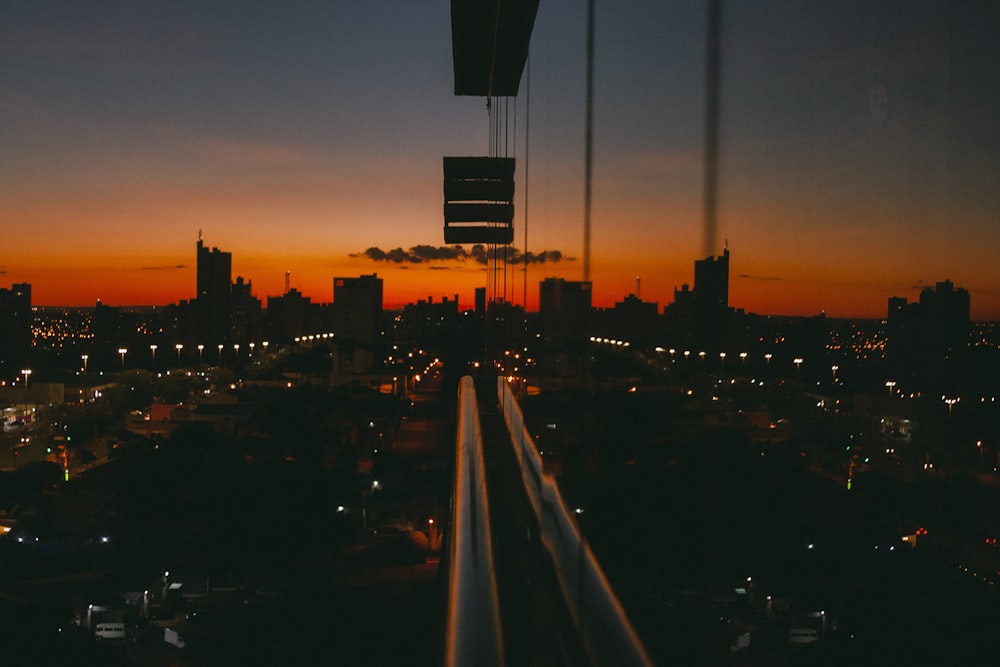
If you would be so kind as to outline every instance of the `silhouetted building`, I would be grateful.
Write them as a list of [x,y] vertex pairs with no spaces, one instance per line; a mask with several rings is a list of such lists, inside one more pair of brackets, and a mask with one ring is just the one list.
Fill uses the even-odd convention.
[[458,307],[458,295],[456,294],[453,301],[444,296],[440,302],[435,302],[433,298],[422,299],[413,304],[406,305],[403,310],[401,327],[397,334],[401,339],[414,341],[425,340],[439,340],[443,333],[450,332],[456,328],[459,314]]
[[[91,367],[95,370],[102,369],[118,369],[122,363],[118,350],[123,348],[128,349],[129,345],[126,339],[122,324],[122,315],[119,307],[105,305],[99,299],[95,304],[91,326],[91,331],[93,335],[93,347],[90,360]],[[133,355],[138,351],[133,348]]]
[[694,318],[695,336],[700,346],[710,351],[725,349],[727,338],[727,323],[729,315],[728,290],[729,276],[729,251],[726,247],[722,256],[695,261],[694,306]]
[[659,308],[657,302],[645,302],[633,294],[629,294],[623,301],[616,303],[613,312],[615,328],[615,338],[639,345],[644,345],[652,342],[659,332]]
[[12,284],[10,289],[0,287],[0,377],[11,377],[19,373],[28,358],[32,337],[31,327],[32,323],[31,288],[29,283]]
[[924,288],[920,295],[920,303],[927,325],[927,334],[935,347],[946,352],[965,346],[969,332],[970,316],[970,296],[967,290],[955,287],[949,279],[936,284],[935,288]]
[[474,302],[475,313],[481,316],[485,315],[487,299],[486,298],[486,287],[477,287],[475,290]]
[[673,302],[664,307],[663,314],[663,320],[664,336],[672,345],[687,346],[692,342],[694,327],[695,295],[686,282],[679,290],[675,286]]
[[967,346],[970,321],[970,297],[967,290],[955,287],[949,279],[922,290],[918,302],[910,303],[903,297],[891,297],[888,301],[887,328],[887,350],[890,360],[904,362],[910,360],[921,362],[938,361]]
[[231,337],[232,322],[231,253],[222,251],[214,247],[210,250],[205,247],[200,234],[197,244],[197,293],[195,302],[196,312],[196,336],[199,343],[210,345],[228,342]]
[[98,300],[95,305],[92,326],[92,331],[95,339],[99,345],[119,347],[125,344],[121,323],[121,312],[120,307],[108,306]]
[[296,288],[291,288],[283,296],[269,296],[267,302],[268,337],[277,341],[289,341],[306,333],[306,314],[310,304],[310,297],[304,297]]
[[525,331],[525,312],[523,307],[503,299],[493,299],[487,305],[483,323],[487,354],[500,356],[509,348],[523,346]]
[[354,278],[334,277],[334,300],[332,307],[333,348],[331,381],[336,384],[353,381],[363,381],[361,376],[372,373],[381,366],[385,344],[382,303],[383,283],[375,274]]
[[163,331],[161,337],[163,342],[182,341],[191,344],[197,343],[196,326],[196,300],[181,300],[175,305],[166,305],[163,310]]
[[350,341],[366,345],[373,345],[379,340],[382,328],[383,281],[375,274],[355,278],[335,277],[334,284],[333,323],[335,336],[341,341]]
[[263,338],[263,325],[262,306],[260,300],[252,294],[252,281],[244,282],[243,278],[238,276],[231,289],[231,332],[234,342],[245,344],[252,342],[260,342]]
[[590,336],[590,322],[592,303],[592,283],[588,281],[567,281],[562,278],[547,278],[540,283],[539,322],[540,331],[543,337],[549,340],[584,340]]

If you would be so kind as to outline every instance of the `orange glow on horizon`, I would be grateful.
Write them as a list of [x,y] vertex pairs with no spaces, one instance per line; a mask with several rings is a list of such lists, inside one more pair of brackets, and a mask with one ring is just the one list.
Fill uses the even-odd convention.
[[[8,283],[30,282],[34,306],[92,307],[98,300],[109,306],[163,306],[194,298],[195,269],[193,265],[173,270],[86,270],[86,281],[75,280],[76,272],[67,269],[36,272],[22,279],[8,275]],[[919,296],[917,288],[886,289],[880,281],[828,284],[812,281],[743,277],[737,274],[730,279],[730,306],[763,315],[815,316],[823,312],[834,318],[885,318],[888,297],[901,296],[915,302]],[[423,267],[402,268],[390,265],[369,263],[350,267],[361,270],[335,272],[337,276],[354,276],[375,273],[384,281],[384,308],[394,310],[421,300],[458,299],[461,310],[474,308],[475,289],[486,286],[487,271],[484,267],[465,265],[455,268],[434,270]],[[635,291],[635,271],[610,269],[594,277],[593,306],[609,309]],[[291,286],[316,303],[332,302],[334,273],[319,269],[309,272],[292,272]],[[673,284],[650,273],[641,276],[641,300],[656,303],[660,311],[673,301],[673,289],[686,283],[693,288],[693,270]],[[529,267],[528,311],[537,311],[539,283],[549,276],[579,281],[579,268],[567,266],[565,271]],[[266,308],[268,296],[278,296],[284,293],[284,272],[272,271],[267,280],[253,279],[253,292]],[[1000,313],[976,308],[977,296],[997,301],[999,290],[958,284],[973,295],[973,320],[1000,321]],[[523,265],[512,271],[508,267],[507,301],[523,306]]]
[[[942,246],[932,266],[885,263],[876,252],[862,253],[821,244],[815,258],[802,251],[804,236],[768,234],[769,216],[781,213],[767,209],[728,223],[720,233],[720,244],[728,238],[731,251],[730,306],[758,314],[866,318],[885,318],[888,298],[896,295],[917,301],[920,287],[947,278],[970,292],[973,319],[1000,321],[1000,291],[992,284],[991,265],[977,256],[955,267],[958,240],[933,237],[912,239],[909,243]],[[357,256],[373,244],[368,232],[384,228],[373,222],[332,237],[326,226],[305,224],[293,234],[281,234],[281,226],[258,226],[241,234],[238,220],[219,211],[219,229],[205,234],[205,245],[233,253],[232,275],[252,282],[253,292],[266,308],[267,297],[284,294],[285,271],[291,271],[290,285],[317,304],[333,301],[333,277],[378,274],[384,281],[384,307],[394,310],[423,299],[459,298],[459,308],[473,308],[475,289],[487,285],[488,268],[472,260],[396,263]],[[23,229],[10,229],[9,244],[21,251],[7,257],[3,283],[29,282],[33,287],[33,303],[42,306],[89,307],[99,300],[108,305],[167,305],[194,298],[196,269],[195,233],[153,239],[120,222],[98,235],[87,230],[101,227],[87,216],[87,224],[74,225],[55,247]],[[636,208],[628,232],[619,216],[606,216],[595,230],[596,251],[592,260],[593,306],[607,309],[636,291],[644,302],[656,302],[660,310],[673,301],[673,290],[687,284],[694,289],[694,261],[700,257],[700,229],[694,209],[672,217],[669,225],[658,225]],[[534,220],[531,252],[560,249],[563,261],[530,264],[528,268],[527,307],[530,312],[538,309],[539,283],[548,277],[582,280],[581,252],[571,244],[552,242],[553,229],[576,230],[572,220]],[[524,265],[518,264],[506,268],[506,289],[499,294],[518,306],[525,304]],[[409,243],[383,244],[381,249],[410,248],[421,243],[440,248],[440,226],[436,220],[413,225],[420,233]],[[869,243],[873,248],[892,242],[892,234],[879,232]],[[518,229],[513,245],[521,251],[523,237]],[[271,230],[273,238],[260,239],[263,229]],[[988,254],[988,246],[982,244],[974,252]],[[390,228],[379,236],[393,238]],[[926,277],[923,283],[908,276]]]

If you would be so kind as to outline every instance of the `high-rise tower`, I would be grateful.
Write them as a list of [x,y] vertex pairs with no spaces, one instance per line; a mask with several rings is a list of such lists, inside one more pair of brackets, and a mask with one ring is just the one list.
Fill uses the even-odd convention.
[[727,326],[729,311],[728,295],[729,273],[729,251],[727,246],[722,255],[717,257],[710,257],[695,261],[694,305],[694,323],[696,340],[704,347],[713,351],[724,350],[727,339]]
[[210,345],[228,342],[231,336],[231,272],[232,258],[231,253],[222,251],[214,247],[210,250],[205,247],[199,231],[197,246],[197,292],[195,305],[196,309],[196,332],[199,342]]
[[0,288],[0,376],[9,377],[18,373],[27,359],[32,339],[31,326],[32,322],[31,285],[27,283],[12,284],[10,289]]

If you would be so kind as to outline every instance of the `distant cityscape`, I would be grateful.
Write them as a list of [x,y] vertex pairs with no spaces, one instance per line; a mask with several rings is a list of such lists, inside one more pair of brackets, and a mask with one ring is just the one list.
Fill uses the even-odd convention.
[[286,283],[284,295],[266,297],[266,306],[253,292],[252,280],[232,276],[232,253],[206,246],[198,233],[196,297],[174,304],[151,307],[107,306],[98,301],[92,308],[33,307],[31,284],[19,283],[0,291],[0,379],[16,381],[23,367],[84,368],[92,372],[142,368],[165,367],[168,353],[179,363],[234,363],[251,358],[255,346],[280,345],[319,335],[333,338],[352,374],[376,372],[392,341],[422,338],[435,331],[453,329],[470,313],[516,344],[521,338],[557,343],[595,339],[621,341],[637,347],[662,347],[700,356],[778,355],[777,363],[808,356],[811,367],[825,357],[844,357],[849,349],[858,361],[877,359],[922,375],[931,374],[937,361],[999,344],[995,323],[970,323],[970,294],[947,279],[922,290],[916,303],[899,296],[888,296],[885,320],[828,321],[823,314],[808,318],[780,317],[749,313],[729,303],[729,252],[694,261],[694,284],[675,288],[673,302],[664,306],[640,298],[640,285],[611,308],[594,308],[591,303],[592,283],[549,276],[539,283],[539,310],[533,313],[502,299],[488,300],[486,287],[477,288],[472,307],[460,308],[458,296],[422,299],[396,312],[382,309],[383,281],[377,274],[333,278],[333,303],[315,303]]
[[[377,274],[333,277],[333,303],[314,303],[292,287],[262,303],[249,280],[231,275],[232,255],[198,239],[196,297],[161,307],[33,307],[29,283],[0,289],[0,594],[20,596],[17,609],[0,607],[7,643],[42,647],[43,661],[88,655],[91,664],[172,664],[182,648],[190,664],[255,664],[262,652],[292,665],[324,653],[327,628],[337,627],[339,654],[359,657],[375,637],[392,664],[439,664],[455,469],[454,390],[462,376],[474,377],[488,396],[497,377],[517,395],[545,474],[553,476],[646,647],[658,663],[721,664],[747,654],[751,664],[788,664],[803,643],[834,654],[854,636],[869,636],[868,658],[913,645],[915,631],[900,622],[890,634],[864,613],[885,601],[892,619],[915,610],[948,629],[947,605],[928,602],[912,581],[931,577],[946,598],[964,605],[970,584],[988,592],[1000,582],[1000,559],[989,511],[968,515],[969,502],[994,503],[1000,480],[1000,326],[969,321],[970,293],[946,279],[922,291],[917,302],[891,295],[884,320],[848,320],[751,314],[729,304],[729,251],[694,261],[693,285],[680,285],[666,307],[631,293],[610,308],[592,307],[592,283],[550,276],[540,281],[537,313],[477,289],[472,307],[462,308],[457,297],[428,297],[397,310],[383,309],[383,281]],[[498,523],[520,516],[499,444],[487,468]],[[510,564],[502,585],[517,600],[528,579]],[[885,573],[879,548],[906,549]],[[58,627],[60,642],[44,643]]]
[[[1000,622],[1000,321],[996,261],[998,79],[996,21],[985,2],[556,3],[453,0],[447,3],[266,3],[237,13],[218,3],[21,3],[1,15],[4,258],[0,286],[0,665],[190,667],[225,665],[577,666],[949,665],[993,662]],[[188,241],[167,238],[178,226],[211,225]]]

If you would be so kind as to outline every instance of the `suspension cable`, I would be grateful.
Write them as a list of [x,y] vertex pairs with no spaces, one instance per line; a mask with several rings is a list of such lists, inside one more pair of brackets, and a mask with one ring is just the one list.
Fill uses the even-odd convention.
[[524,140],[525,144],[524,163],[524,242],[523,259],[524,263],[523,272],[523,305],[525,313],[525,327],[527,322],[528,266],[529,262],[528,237],[528,200],[529,179],[530,115],[530,94],[531,72],[530,51],[526,66],[526,93],[525,116],[525,135]]

